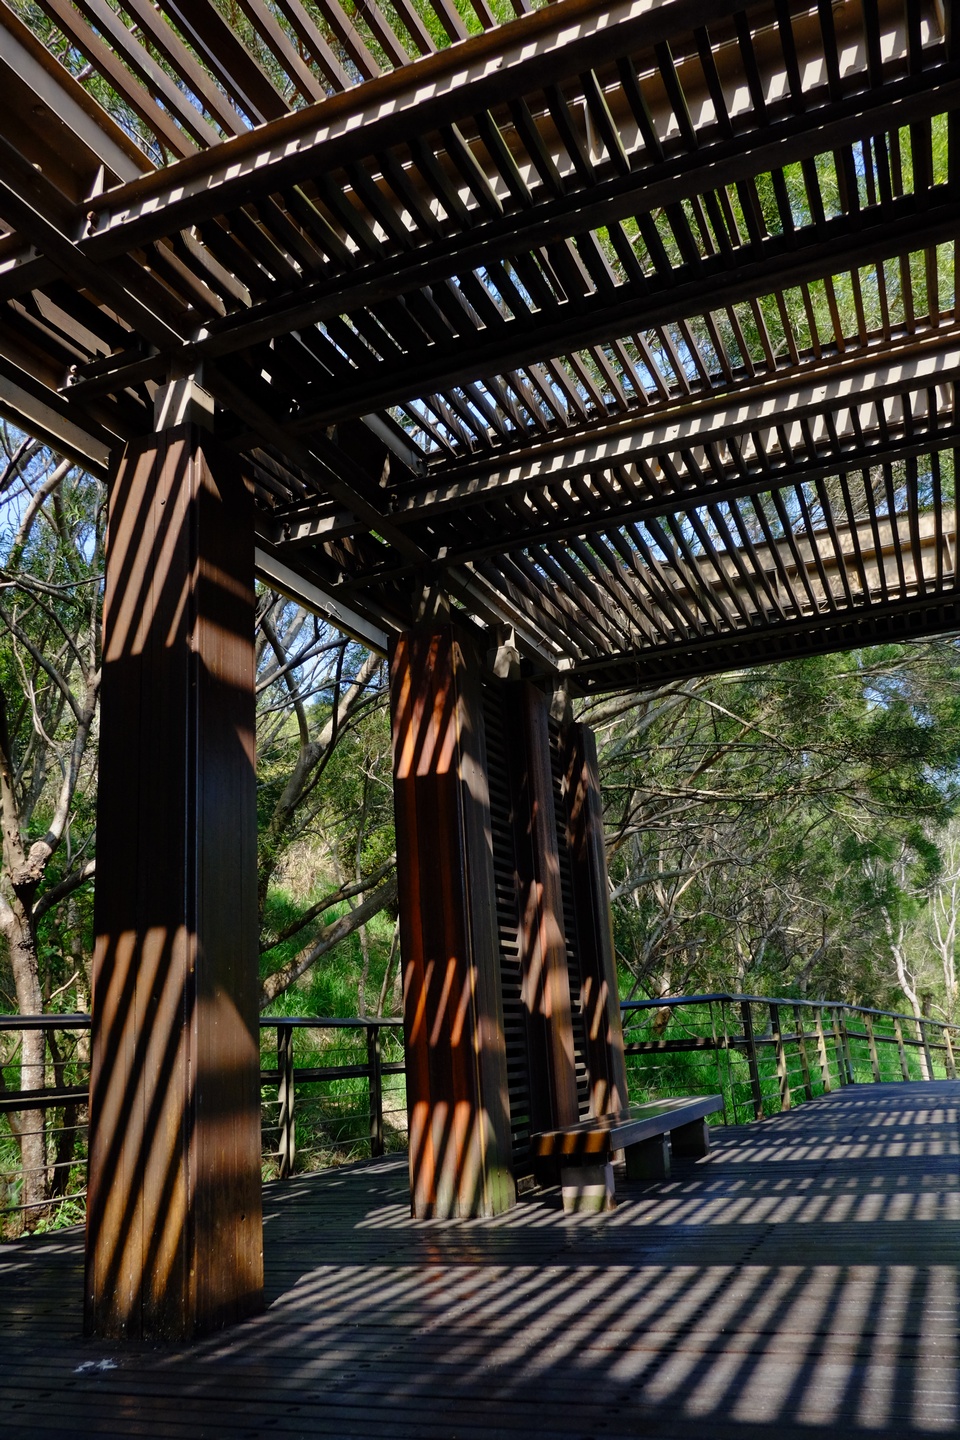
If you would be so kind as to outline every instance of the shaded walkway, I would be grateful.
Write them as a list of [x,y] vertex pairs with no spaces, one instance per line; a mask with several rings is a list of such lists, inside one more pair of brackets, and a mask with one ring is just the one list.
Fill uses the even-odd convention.
[[938,1083],[851,1088],[754,1127],[719,1132],[708,1161],[679,1163],[669,1184],[620,1186],[621,1206],[608,1217],[563,1217],[555,1195],[530,1200],[496,1221],[412,1223],[407,1217],[406,1169],[398,1158],[269,1186],[264,1194],[268,1312],[190,1350],[120,1350],[81,1338],[81,1238],[76,1232],[0,1246],[0,1438],[40,1435],[263,1436],[494,1437],[732,1437],[955,1434],[958,1428],[958,1286],[960,1254],[960,1084]]

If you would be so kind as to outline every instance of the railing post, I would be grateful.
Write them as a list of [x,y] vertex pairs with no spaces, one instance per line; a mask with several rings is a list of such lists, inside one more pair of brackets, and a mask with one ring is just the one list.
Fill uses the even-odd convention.
[[926,1078],[931,1080],[935,1079],[932,1056],[930,1049],[926,1024],[923,1018],[918,1017],[916,1022],[926,1064],[927,1075]]
[[753,1100],[754,1118],[758,1120],[762,1118],[764,1113],[757,1054],[750,1002],[745,1000],[741,1005],[741,1010]]
[[865,1014],[864,1019],[867,1032],[871,1064],[874,1079],[875,1083],[881,1083],[881,1078],[878,1055],[872,1020],[871,1016]]
[[835,1008],[832,1012],[832,1023],[840,1084],[842,1087],[852,1082],[852,1077],[848,1069],[848,1062],[845,1050],[845,1028],[841,1016]]
[[849,1032],[847,1022],[847,1014],[845,1006],[840,1009],[840,1028],[848,1083],[852,1085],[856,1083],[855,1071],[853,1066]]
[[823,1028],[822,1008],[817,1007],[816,1015],[817,1048],[824,1093],[828,1094],[832,1093],[832,1078],[830,1072],[829,1060]]
[[943,1033],[945,1044],[947,1057],[946,1064],[948,1078],[956,1081],[957,1077],[955,1060],[949,1025],[943,1027]]
[[774,1040],[777,1072],[780,1096],[781,1110],[786,1111],[792,1107],[792,1099],[785,1048],[780,1025],[779,1007],[775,1004],[769,1004],[769,1010],[772,1034]]
[[895,1036],[897,1043],[901,1069],[902,1078],[904,1082],[909,1082],[911,1078],[909,1068],[903,1037],[902,1027],[899,1018],[895,1018],[894,1023]]
[[809,1101],[813,1099],[813,1094],[808,1054],[806,1048],[806,1038],[803,1026],[803,1011],[794,1005],[793,1009],[794,1021],[796,1029],[796,1041],[798,1046],[805,1097]]
[[727,1004],[725,1000],[720,1002],[723,1028],[723,1047],[725,1056],[726,1084],[721,1081],[718,1056],[718,1081],[725,1100],[722,1122],[726,1125],[730,1124],[726,1102],[728,1092],[733,1111],[733,1123],[737,1123],[737,1113],[736,1098],[732,1082],[729,1029],[727,1011]]
[[370,1024],[367,1028],[367,1044],[369,1079],[370,1121],[370,1136],[371,1158],[377,1158],[384,1155],[382,1072],[380,1026]]
[[278,1147],[279,1179],[289,1178],[293,1171],[296,1149],[295,1139],[293,1025],[279,1024],[277,1030],[277,1059],[279,1075],[278,1088],[279,1110],[279,1138]]

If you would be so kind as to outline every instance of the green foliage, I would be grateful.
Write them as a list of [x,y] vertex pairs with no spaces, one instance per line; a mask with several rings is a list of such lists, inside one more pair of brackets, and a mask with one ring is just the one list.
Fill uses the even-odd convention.
[[[360,933],[355,932],[344,939],[293,986],[270,1004],[270,1014],[340,1017],[353,1017],[375,1007],[393,951],[394,920],[391,915],[382,912],[366,925],[369,960],[366,973],[365,995],[361,997],[360,990],[365,964]],[[261,957],[261,974],[266,976],[297,954],[314,936],[321,926],[346,913],[348,906],[342,902],[327,911],[310,926],[282,944],[271,948]],[[267,921],[278,929],[289,923],[304,907],[285,892],[274,888],[269,893]],[[388,1002],[385,1013],[393,1013]]]
[[814,657],[669,689],[619,714],[602,729],[601,771],[606,788],[617,947],[627,974],[625,990],[656,995],[714,989],[853,997],[887,1004],[899,995],[889,961],[883,909],[916,924],[942,868],[938,838],[957,806],[960,753],[960,657],[952,640],[925,645],[887,646],[843,656]]

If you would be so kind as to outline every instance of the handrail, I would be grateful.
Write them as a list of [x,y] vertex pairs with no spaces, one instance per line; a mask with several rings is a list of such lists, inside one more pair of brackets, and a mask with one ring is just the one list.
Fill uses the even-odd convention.
[[[352,1124],[368,1111],[370,1154],[375,1157],[385,1154],[384,1077],[405,1073],[404,1062],[384,1059],[381,1046],[382,1031],[396,1031],[404,1022],[398,1017],[324,1017],[263,1014],[259,1018],[260,1031],[276,1031],[277,1068],[260,1068],[260,1086],[277,1086],[276,1161],[280,1179],[292,1174],[296,1152],[297,1086],[324,1082],[356,1079],[368,1081],[368,1097],[361,1109],[346,1117]],[[65,1107],[63,1133],[75,1134],[83,1128],[76,1111],[88,1100],[88,1087],[81,1072],[77,1082],[26,1090],[6,1088],[0,1071],[0,1114],[40,1112]],[[295,1030],[359,1031],[365,1037],[366,1058],[361,1062],[321,1065],[296,1065],[292,1040]],[[73,1012],[38,1015],[0,1015],[0,1032],[13,1033],[37,1029],[62,1032],[89,1032],[92,1018],[88,1013]],[[22,1206],[4,1206],[0,1200],[0,1214],[11,1214]],[[59,1170],[79,1162],[58,1160],[53,1168]],[[83,1199],[82,1190],[68,1198]]]
[[[351,1028],[392,1027],[403,1026],[402,1017],[311,1017],[262,1014],[258,1017],[260,1029],[269,1029],[280,1023],[294,1027],[313,1028]],[[92,1018],[88,1012],[52,1012],[39,1015],[15,1015],[0,1013],[0,1030],[18,1031],[37,1028],[86,1029],[91,1028]]]
[[[906,1081],[935,1076],[935,1064],[948,1078],[957,1079],[954,1036],[960,1044],[960,1024],[840,1001],[766,996],[724,991],[621,1002],[625,1050],[634,1083],[639,1079],[649,1094],[690,1091],[691,1072],[675,1067],[665,1080],[650,1070],[660,1064],[712,1066],[709,1076],[696,1072],[693,1086],[724,1093],[724,1123],[740,1123],[746,1098],[746,1118],[759,1119],[840,1087],[892,1078],[885,1058],[895,1046],[894,1078]],[[261,1014],[260,1031],[276,1031],[276,1068],[260,1069],[260,1084],[277,1088],[276,1162],[281,1179],[292,1175],[296,1156],[297,1086],[365,1078],[369,1088],[363,1107],[348,1117],[352,1124],[368,1113],[370,1155],[383,1155],[385,1147],[383,1077],[405,1073],[403,1060],[383,1060],[381,1034],[403,1027],[400,1017],[329,1017]],[[292,1041],[296,1030],[358,1031],[366,1037],[366,1056],[345,1064],[297,1066]],[[61,1071],[54,1086],[31,1091],[5,1089],[0,1073],[0,1114],[70,1107],[69,1126],[76,1126],[76,1107],[82,1107],[88,1095],[82,1074],[73,1086]],[[86,1013],[27,1015],[0,1014],[0,1033],[30,1030],[89,1031],[92,1017]],[[695,1006],[709,1007],[710,1021],[686,1023],[687,1034],[653,1032],[652,1038],[637,1038],[636,1027],[642,1016],[666,1009],[681,1012]],[[756,1007],[766,1009],[768,1018],[755,1022]]]
[[[914,1021],[918,1018],[910,1014],[857,1005],[847,1001],[813,1000],[804,998],[765,996],[735,992],[710,992],[702,994],[664,997],[657,999],[620,1001],[620,1011],[677,1007],[714,1002],[772,1004],[783,1006],[825,1010],[832,1009],[849,1011],[887,1018]],[[960,1031],[960,1022],[941,1021],[929,1016],[922,1016],[923,1023]]]
[[[948,1079],[957,1080],[955,1040],[960,1040],[960,1024],[840,1001],[764,996],[734,992],[708,993],[621,1002],[625,1048],[634,1081],[651,1093],[665,1093],[668,1086],[688,1089],[700,1082],[725,1093],[725,1123],[740,1121],[744,1099],[747,1119],[758,1119],[855,1083],[936,1078],[937,1065]],[[686,1034],[668,1029],[669,1021],[644,1035],[638,1028],[643,1016],[697,1006],[709,1010],[709,1021],[694,1018],[682,1026]],[[658,1064],[672,1068],[666,1082],[650,1070]],[[759,1006],[769,1015],[758,1027],[753,1016]],[[897,1051],[892,1075],[883,1057]],[[920,1056],[912,1065],[910,1055]]]

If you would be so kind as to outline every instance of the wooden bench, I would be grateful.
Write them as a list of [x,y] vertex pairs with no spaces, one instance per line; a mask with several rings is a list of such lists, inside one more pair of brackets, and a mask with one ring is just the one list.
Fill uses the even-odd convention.
[[672,1098],[633,1106],[617,1114],[586,1119],[562,1129],[535,1134],[532,1138],[532,1153],[548,1170],[559,1171],[565,1213],[602,1211],[614,1207],[613,1155],[623,1149],[628,1180],[660,1180],[669,1178],[671,1149],[674,1155],[701,1157],[710,1152],[706,1116],[723,1108],[723,1098],[719,1095]]

